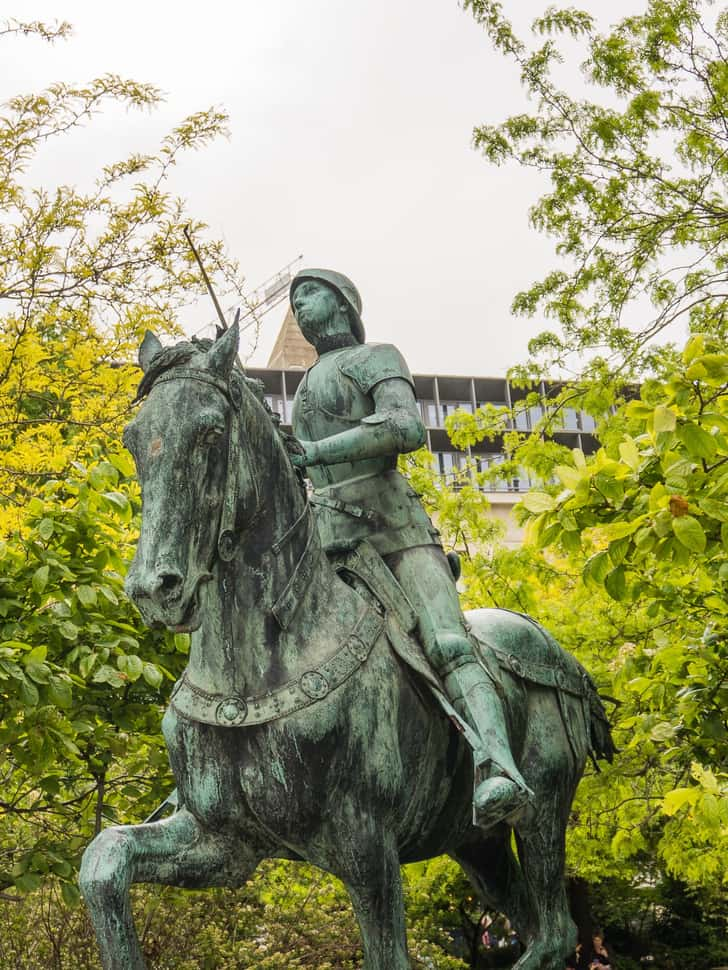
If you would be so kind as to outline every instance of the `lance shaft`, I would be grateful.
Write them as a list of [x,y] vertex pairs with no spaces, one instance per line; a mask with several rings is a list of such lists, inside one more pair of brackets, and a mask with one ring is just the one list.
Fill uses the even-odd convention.
[[228,329],[224,315],[218,301],[207,273],[189,232],[189,226],[184,226],[183,232],[198,265],[210,296],[212,300],[216,310],[223,332]]

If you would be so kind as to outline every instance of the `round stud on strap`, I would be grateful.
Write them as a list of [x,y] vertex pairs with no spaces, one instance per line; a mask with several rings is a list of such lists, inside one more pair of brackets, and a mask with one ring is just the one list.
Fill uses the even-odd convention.
[[349,639],[349,645],[356,659],[363,663],[368,658],[369,652],[369,647],[358,635],[352,635]]
[[302,691],[310,698],[316,700],[323,698],[329,691],[329,685],[327,680],[324,675],[317,671],[309,671],[302,675],[299,682]]
[[519,658],[512,654],[508,656],[508,662],[513,672],[519,677],[524,677],[525,671],[522,663]]
[[216,719],[218,723],[224,726],[230,726],[242,724],[247,717],[248,711],[246,702],[241,698],[237,696],[231,696],[226,698],[218,704],[216,711]]

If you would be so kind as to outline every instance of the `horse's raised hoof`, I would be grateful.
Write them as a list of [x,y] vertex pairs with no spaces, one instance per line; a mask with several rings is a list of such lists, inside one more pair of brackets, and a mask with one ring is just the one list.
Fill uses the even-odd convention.
[[519,820],[529,805],[528,791],[523,789],[510,779],[504,776],[496,776],[484,780],[477,786],[473,800],[474,824],[483,829],[489,829],[502,822],[512,825]]

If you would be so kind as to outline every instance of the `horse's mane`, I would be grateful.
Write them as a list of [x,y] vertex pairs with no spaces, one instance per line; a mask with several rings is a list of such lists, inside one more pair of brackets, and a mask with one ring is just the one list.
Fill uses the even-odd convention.
[[[169,347],[165,347],[153,357],[149,367],[142,377],[135,398],[135,403],[148,395],[157,379],[164,373],[174,368],[186,365],[196,357],[202,358],[213,346],[214,341],[207,338],[199,339],[193,336],[190,341],[183,341]],[[249,390],[263,406],[274,425],[279,426],[280,416],[271,409],[265,398],[264,384],[259,380],[248,378],[240,366],[236,362],[230,379],[242,383]]]
[[[164,348],[153,357],[147,370],[143,375],[136,392],[134,403],[139,402],[148,395],[157,379],[164,373],[174,368],[187,365],[196,358],[200,358],[199,363],[202,364],[202,360],[214,343],[212,339],[192,337],[190,341],[182,341],[174,345]],[[248,377],[237,362],[229,378],[250,391],[262,406],[282,443],[287,456],[297,446],[296,438],[281,427],[279,414],[273,411],[265,397],[265,387],[262,381]],[[296,469],[300,484],[303,484],[303,475]]]

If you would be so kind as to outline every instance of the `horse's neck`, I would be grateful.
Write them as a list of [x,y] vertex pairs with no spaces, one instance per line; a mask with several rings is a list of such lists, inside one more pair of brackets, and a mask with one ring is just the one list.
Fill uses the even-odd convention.
[[[193,636],[189,668],[190,677],[198,686],[216,693],[257,694],[285,682],[295,674],[306,645],[306,628],[318,623],[317,608],[302,609],[303,603],[312,587],[323,589],[338,581],[320,548],[315,521],[286,457],[277,446],[269,456],[262,457],[259,472],[269,484],[261,490],[261,507],[254,521],[241,537],[236,555],[230,563],[216,562],[213,581],[205,588],[200,629]],[[281,598],[288,589],[287,605],[281,605]],[[295,574],[299,581],[290,587]]]

